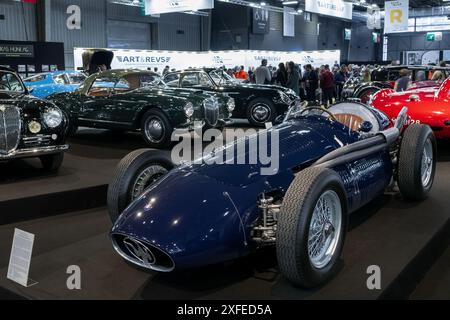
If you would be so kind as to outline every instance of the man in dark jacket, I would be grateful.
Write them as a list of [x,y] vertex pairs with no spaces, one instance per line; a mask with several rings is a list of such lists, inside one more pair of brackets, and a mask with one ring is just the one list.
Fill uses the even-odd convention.
[[333,103],[334,91],[335,89],[334,76],[330,70],[330,69],[329,65],[325,65],[324,69],[323,70],[320,75],[320,86],[322,90],[322,103],[325,105],[330,105]]
[[342,65],[340,68],[340,70],[336,73],[334,77],[334,80],[336,87],[337,100],[341,100],[342,96],[343,87],[346,81],[348,80],[347,67],[346,65]]
[[314,69],[309,63],[305,68],[306,72],[305,73],[305,87],[307,94],[307,101],[312,102],[316,101],[316,91],[318,88],[318,82],[319,80],[317,72]]

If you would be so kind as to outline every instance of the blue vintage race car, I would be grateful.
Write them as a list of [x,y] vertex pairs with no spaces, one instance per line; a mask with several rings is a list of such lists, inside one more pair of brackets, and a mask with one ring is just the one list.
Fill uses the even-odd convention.
[[24,83],[29,90],[30,90],[32,95],[39,98],[45,98],[54,93],[68,92],[72,92],[76,90],[84,81],[87,78],[85,74],[79,72],[73,71],[57,71],[53,72],[45,73],[35,75],[31,77],[24,79]]
[[[200,165],[192,163],[175,166],[169,157],[160,151],[146,149],[133,152],[120,163],[108,192],[108,209],[114,225],[110,234],[114,249],[125,259],[139,267],[164,272],[207,265],[231,260],[248,254],[261,247],[271,245],[276,246],[278,262],[281,273],[294,284],[308,288],[324,284],[335,275],[347,232],[348,216],[380,195],[396,182],[404,200],[423,200],[432,188],[436,165],[436,141],[429,126],[414,124],[404,130],[403,125],[407,119],[407,108],[402,109],[394,126],[384,114],[362,104],[345,102],[335,105],[327,110],[316,107],[291,109],[282,123],[232,144],[205,157]],[[214,157],[222,157],[229,149],[241,144],[247,146],[262,134],[279,135],[279,152],[279,167],[270,175],[260,175],[261,165],[207,165]]]

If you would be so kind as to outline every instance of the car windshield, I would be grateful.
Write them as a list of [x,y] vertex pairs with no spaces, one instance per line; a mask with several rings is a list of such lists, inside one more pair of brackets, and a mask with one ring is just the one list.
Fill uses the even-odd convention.
[[236,80],[222,70],[214,70],[209,72],[210,77],[212,78],[215,83],[215,84],[219,85],[229,83],[236,83]]
[[22,82],[17,75],[11,72],[5,71],[0,71],[0,92],[18,92],[22,93],[25,92],[25,89],[22,83]]
[[165,85],[164,84],[161,79],[158,75],[149,73],[129,73],[121,76],[117,75],[107,76],[100,76],[95,79],[88,93],[89,96],[105,96],[114,93],[116,94],[125,93],[141,88],[157,86]]
[[70,84],[79,84],[83,83],[86,79],[87,78],[84,74],[80,73],[75,73],[73,74],[68,74],[68,79],[69,77]]

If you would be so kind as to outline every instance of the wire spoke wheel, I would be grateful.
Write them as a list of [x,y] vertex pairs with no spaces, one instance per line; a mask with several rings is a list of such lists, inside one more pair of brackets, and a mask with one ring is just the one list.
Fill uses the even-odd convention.
[[141,172],[137,176],[134,184],[131,189],[131,193],[130,197],[132,201],[136,200],[147,188],[157,181],[163,176],[167,173],[167,170],[163,167],[159,165],[153,165],[146,168]]
[[342,220],[342,210],[339,197],[336,192],[329,190],[320,197],[314,209],[309,229],[308,242],[308,252],[311,263],[315,268],[320,269],[324,268],[330,262],[336,251],[340,236]]
[[432,143],[430,139],[427,139],[423,153],[421,170],[422,182],[423,186],[427,186],[430,182],[432,178],[433,168],[433,156],[434,158],[433,152],[433,148]]

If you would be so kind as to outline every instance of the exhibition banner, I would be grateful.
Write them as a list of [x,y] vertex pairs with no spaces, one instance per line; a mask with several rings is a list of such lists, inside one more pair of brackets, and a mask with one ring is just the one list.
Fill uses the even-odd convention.
[[29,58],[33,58],[34,56],[34,46],[31,44],[9,44],[5,43],[7,44],[0,44],[0,57],[12,57]]
[[323,15],[332,16],[336,18],[339,18],[351,20],[353,13],[353,4],[342,0],[305,0],[305,11],[319,14]]
[[283,36],[288,37],[295,37],[295,9],[291,7],[284,7],[283,10]]
[[[333,65],[340,62],[340,50],[287,52],[271,51],[254,51],[250,50],[222,51],[191,52],[173,51],[136,50],[115,49],[101,49],[104,50],[111,50],[114,54],[114,58],[111,65],[112,69],[123,69],[132,68],[145,70],[157,68],[161,72],[166,66],[178,70],[190,68],[212,67],[216,68],[220,67],[233,68],[237,66],[243,66],[246,68],[259,66],[262,60],[266,59],[271,66],[277,66],[281,62],[285,63],[289,61],[293,61],[299,65],[311,64],[316,67],[326,64]],[[74,64],[75,68],[81,70],[83,67],[83,53],[87,50],[95,50],[97,49],[78,48],[74,48]]]
[[396,1],[385,1],[385,24],[384,33],[393,33],[397,32],[408,31],[409,6],[409,0],[400,0]]
[[167,13],[180,12],[207,9],[214,9],[214,0],[179,0],[175,1],[171,0],[145,0],[144,3],[145,15],[151,15]]
[[258,8],[254,8],[253,11],[253,33],[256,34],[265,34],[269,33],[269,29],[270,19],[269,11],[264,9]]
[[367,8],[367,28],[371,30],[376,29],[381,29],[381,12],[379,7],[371,7]]

